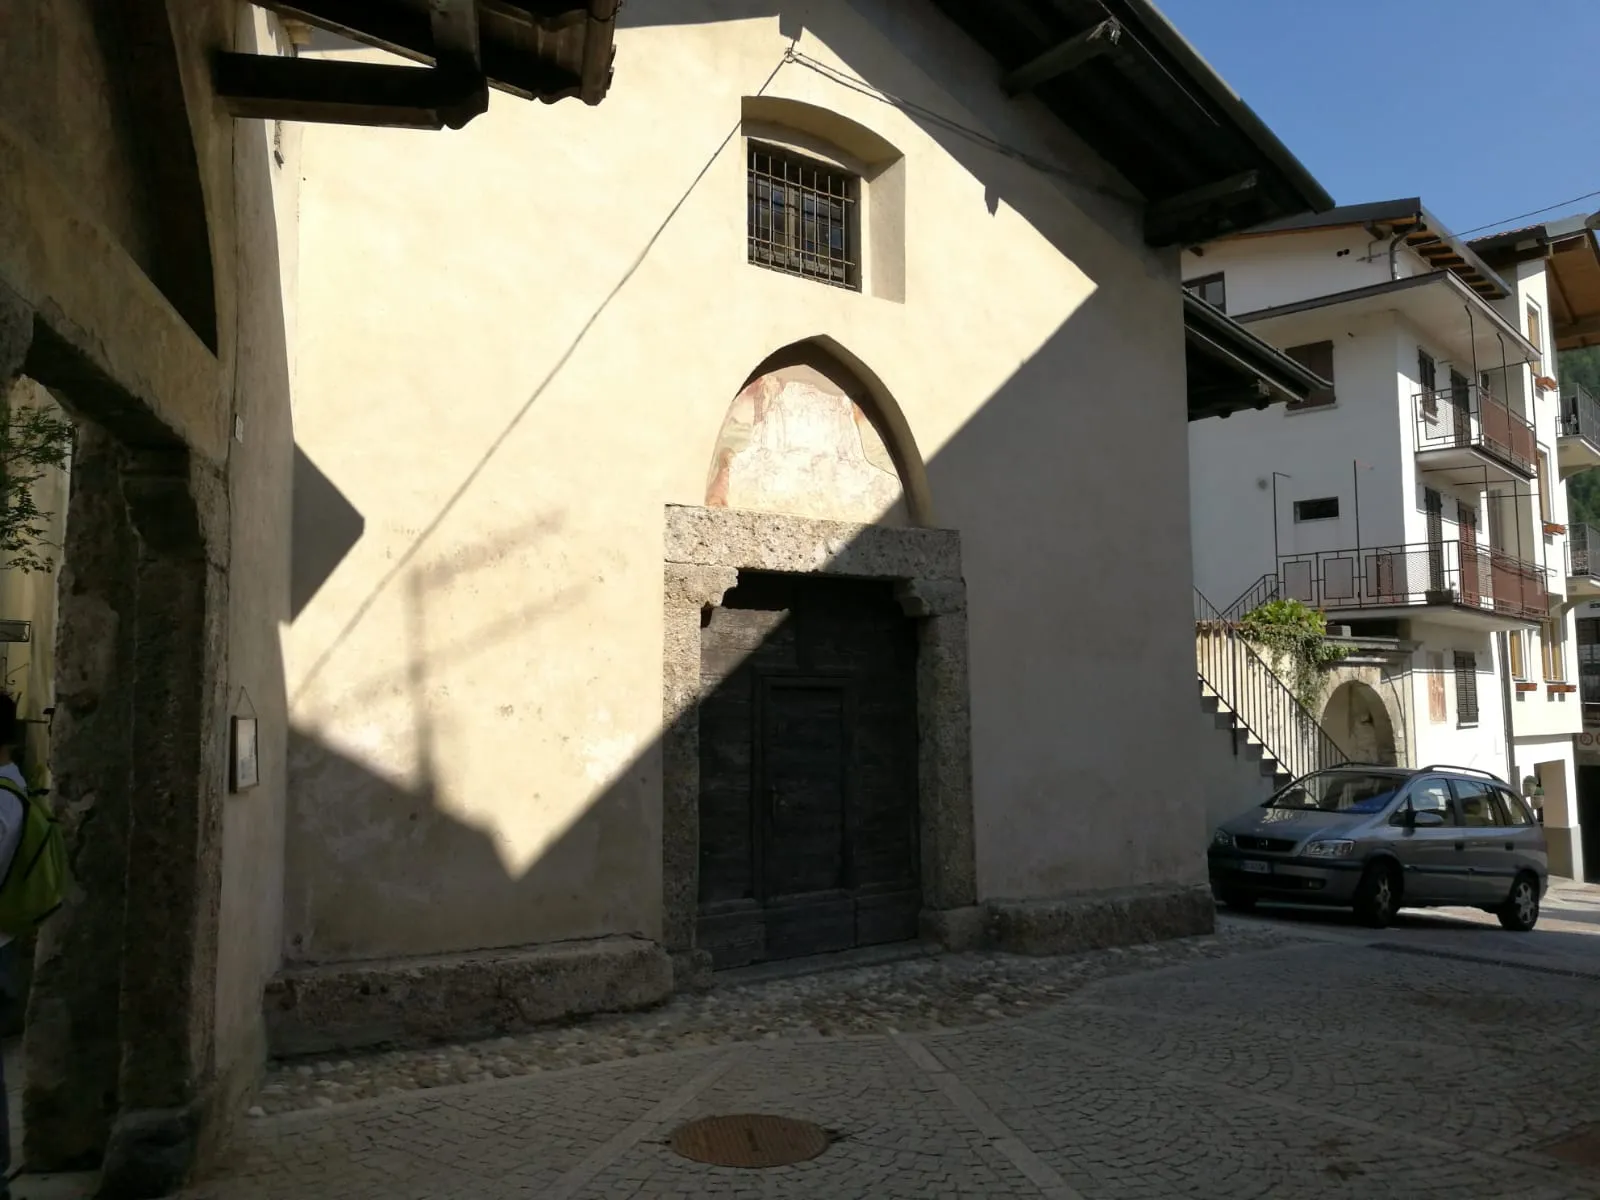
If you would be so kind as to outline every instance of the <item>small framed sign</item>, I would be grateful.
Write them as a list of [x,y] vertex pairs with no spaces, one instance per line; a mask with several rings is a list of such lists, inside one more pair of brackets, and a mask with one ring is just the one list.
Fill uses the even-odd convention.
[[259,767],[257,737],[257,719],[252,717],[232,717],[231,722],[230,759],[230,791],[234,793],[242,792],[255,788],[259,783]]

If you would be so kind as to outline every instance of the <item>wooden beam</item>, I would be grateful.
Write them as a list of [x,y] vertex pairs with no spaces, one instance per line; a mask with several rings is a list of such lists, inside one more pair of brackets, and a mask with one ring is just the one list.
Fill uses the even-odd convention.
[[[564,32],[574,23],[587,20],[583,4],[574,0],[564,19],[540,19],[530,28],[528,18],[512,19],[520,10],[499,4],[486,12],[475,2],[471,4],[478,43],[477,58],[490,86],[527,99],[579,94],[588,81],[558,60],[541,56],[538,48],[554,28]],[[441,57],[433,9],[364,0],[263,0],[262,6],[287,19],[298,21],[420,63],[433,64]],[[603,31],[591,25],[584,30],[583,55],[610,53],[611,41],[609,26]],[[594,104],[605,91],[605,78],[598,80],[598,95],[585,99]],[[601,13],[596,21],[615,21]]]
[[214,90],[233,117],[421,129],[459,128],[487,107],[487,89],[482,80],[439,69],[222,52],[214,60]]
[[1029,62],[1007,74],[1001,83],[1008,96],[1030,91],[1047,82],[1066,74],[1117,45],[1121,38],[1122,27],[1115,19],[1107,18],[1091,28],[1050,49]]
[[1145,216],[1145,237],[1151,245],[1164,245],[1171,242],[1193,240],[1182,236],[1191,220],[1207,213],[1224,211],[1248,200],[1257,194],[1260,184],[1260,172],[1252,169],[1223,180],[1155,201],[1147,206]]

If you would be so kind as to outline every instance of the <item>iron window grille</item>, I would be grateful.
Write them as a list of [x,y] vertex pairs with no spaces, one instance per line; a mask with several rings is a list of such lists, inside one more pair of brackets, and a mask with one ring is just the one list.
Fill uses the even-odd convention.
[[748,154],[747,191],[748,213],[748,261],[757,265],[853,290],[860,290],[858,219],[859,178],[820,162],[751,142]]
[[1457,701],[1457,721],[1459,726],[1476,726],[1479,722],[1479,709],[1475,653],[1456,651],[1453,656]]

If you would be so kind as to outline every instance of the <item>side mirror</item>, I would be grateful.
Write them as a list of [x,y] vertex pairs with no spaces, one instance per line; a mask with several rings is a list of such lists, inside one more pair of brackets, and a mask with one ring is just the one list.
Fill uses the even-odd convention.
[[1412,809],[1409,824],[1413,827],[1421,828],[1428,827],[1438,827],[1445,824],[1444,815],[1438,812],[1431,810],[1416,811]]

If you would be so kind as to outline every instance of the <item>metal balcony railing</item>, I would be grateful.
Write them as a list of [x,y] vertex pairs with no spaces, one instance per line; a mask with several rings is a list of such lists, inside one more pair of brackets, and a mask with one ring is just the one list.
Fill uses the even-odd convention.
[[1453,448],[1474,450],[1487,455],[1524,476],[1533,477],[1538,461],[1534,426],[1479,385],[1467,385],[1421,392],[1414,397],[1418,453]]
[[1283,595],[1326,611],[1438,605],[1446,605],[1541,621],[1549,616],[1548,580],[1544,568],[1490,548],[1454,540],[1352,550],[1281,556],[1278,566]]
[[1581,386],[1574,383],[1564,388],[1561,404],[1561,436],[1575,436],[1580,437],[1595,447],[1600,447],[1600,403]]
[[1201,681],[1231,713],[1236,726],[1254,737],[1271,757],[1296,778],[1319,769],[1344,763],[1349,759],[1261,654],[1239,633],[1235,622],[1226,619],[1196,588],[1195,601],[1197,673]]
[[1567,526],[1567,541],[1569,564],[1569,577],[1600,577],[1600,530],[1586,524],[1576,524]]

